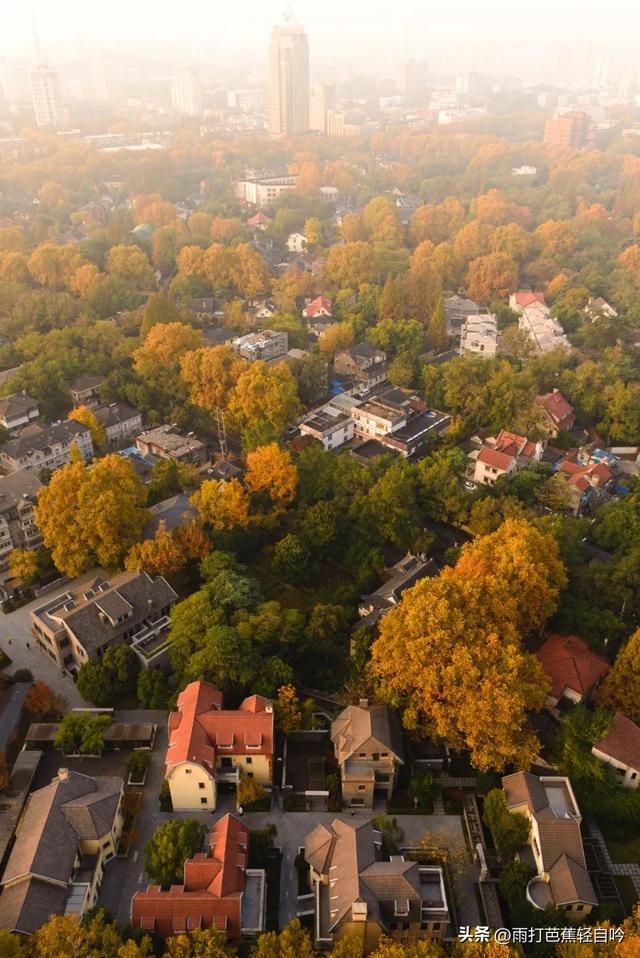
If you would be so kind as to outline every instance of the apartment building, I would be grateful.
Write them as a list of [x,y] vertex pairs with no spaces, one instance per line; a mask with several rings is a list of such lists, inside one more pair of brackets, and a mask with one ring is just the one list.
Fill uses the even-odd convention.
[[476,314],[467,316],[462,325],[460,336],[460,355],[471,353],[487,357],[496,357],[498,350],[498,333],[496,316],[492,314]]
[[250,362],[260,360],[269,361],[285,355],[288,350],[288,333],[284,331],[276,331],[267,329],[262,331],[239,337],[233,341],[232,348],[243,358]]
[[0,445],[0,463],[7,472],[29,471],[36,474],[44,469],[54,470],[72,461],[72,452],[75,448],[85,461],[93,457],[94,451],[90,428],[72,419],[48,425],[33,423],[18,430],[13,438]]
[[0,426],[12,433],[38,419],[39,415],[38,401],[24,392],[21,392],[0,398]]
[[43,541],[35,520],[34,508],[41,485],[38,477],[24,470],[0,478],[0,570],[6,570],[8,563],[8,556],[13,549],[37,549]]
[[125,402],[116,402],[102,406],[95,410],[95,414],[98,421],[103,427],[107,446],[112,449],[117,447],[139,434],[142,429],[142,414],[136,409]]

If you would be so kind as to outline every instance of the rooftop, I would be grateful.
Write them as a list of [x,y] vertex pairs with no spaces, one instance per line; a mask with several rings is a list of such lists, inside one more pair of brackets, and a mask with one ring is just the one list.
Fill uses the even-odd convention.
[[593,748],[624,765],[634,769],[640,771],[640,727],[619,711],[615,716],[610,730]]
[[582,696],[586,696],[596,683],[605,675],[609,668],[608,662],[590,649],[585,640],[575,635],[563,636],[555,634],[549,637],[538,650],[536,655],[551,683],[551,693],[558,700],[567,687]]

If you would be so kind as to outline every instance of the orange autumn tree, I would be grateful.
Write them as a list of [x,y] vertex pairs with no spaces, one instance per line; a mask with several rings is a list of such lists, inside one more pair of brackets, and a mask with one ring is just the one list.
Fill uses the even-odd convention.
[[372,667],[382,698],[402,710],[404,726],[447,740],[455,748],[468,748],[476,768],[501,770],[512,764],[527,768],[540,744],[528,724],[528,714],[543,707],[547,682],[537,659],[523,647],[523,635],[540,628],[554,609],[566,578],[555,541],[523,520],[509,519],[494,533],[478,538],[464,547],[456,565],[432,579],[426,579],[404,593],[401,603],[382,620],[379,637],[372,646]]
[[249,524],[250,499],[247,490],[236,478],[224,483],[214,480],[205,480],[200,487],[191,497],[191,502],[198,510],[201,520],[211,529],[215,531],[226,531],[236,528],[246,528]]

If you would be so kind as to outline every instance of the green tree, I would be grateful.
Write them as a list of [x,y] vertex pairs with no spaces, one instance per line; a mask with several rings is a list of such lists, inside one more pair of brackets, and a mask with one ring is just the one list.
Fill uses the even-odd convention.
[[417,808],[427,806],[431,803],[438,793],[438,784],[432,772],[417,770],[413,775],[409,783],[408,790],[409,798],[413,801]]
[[237,788],[237,803],[241,806],[247,806],[257,802],[261,801],[267,797],[267,790],[256,780],[244,775],[241,778]]
[[313,567],[310,554],[304,542],[294,533],[289,533],[275,544],[273,562],[276,572],[286,581],[291,582],[307,581]]
[[167,681],[165,673],[159,669],[153,668],[148,668],[141,671],[138,677],[137,686],[137,697],[140,707],[146,709],[166,709],[168,701],[168,694]]
[[144,849],[145,869],[152,882],[166,888],[173,884],[182,883],[185,861],[202,849],[206,828],[193,819],[173,820],[157,827]]
[[503,791],[499,789],[493,789],[486,797],[484,807],[484,820],[491,832],[497,850],[501,857],[505,859],[512,858],[516,851],[527,843],[530,830],[530,823],[526,816],[509,811]]
[[123,644],[107,647],[101,658],[84,663],[79,672],[77,680],[78,689],[83,698],[99,707],[111,706],[115,703],[129,697],[134,693],[140,666],[137,656],[129,646]]
[[101,754],[104,746],[104,732],[112,724],[111,716],[93,716],[89,714],[71,713],[64,716],[59,728],[55,741],[56,747],[61,748],[65,754]]

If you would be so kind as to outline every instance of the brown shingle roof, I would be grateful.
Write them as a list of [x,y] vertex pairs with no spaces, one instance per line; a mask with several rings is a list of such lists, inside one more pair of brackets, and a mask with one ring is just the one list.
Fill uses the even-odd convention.
[[610,730],[594,747],[610,757],[636,770],[640,770],[640,728],[622,713],[618,712],[615,716]]
[[372,740],[372,744],[379,743],[380,747],[393,753],[397,760],[402,763],[404,759],[402,741],[397,716],[385,706],[353,706],[349,705],[334,721],[331,727],[331,738],[339,753],[339,761],[345,761],[359,749]]

